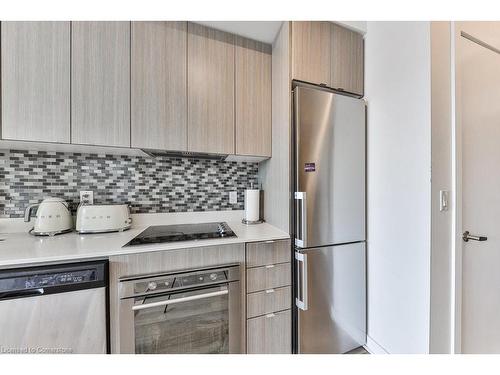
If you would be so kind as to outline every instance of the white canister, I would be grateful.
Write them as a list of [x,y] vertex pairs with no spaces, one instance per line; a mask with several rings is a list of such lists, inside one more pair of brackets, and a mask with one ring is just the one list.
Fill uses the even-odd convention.
[[246,189],[245,192],[245,200],[244,204],[245,206],[245,221],[250,222],[256,222],[260,220],[260,189]]

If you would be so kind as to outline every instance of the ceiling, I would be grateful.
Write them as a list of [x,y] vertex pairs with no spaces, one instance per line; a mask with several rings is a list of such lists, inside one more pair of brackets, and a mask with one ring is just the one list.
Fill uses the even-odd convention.
[[[196,23],[227,32],[245,37],[267,43],[272,44],[281,27],[282,21],[196,21]],[[366,22],[362,21],[340,21],[335,23],[337,23],[358,32],[365,34],[366,32]]]
[[282,21],[195,21],[197,23],[220,30],[263,42],[270,44],[273,42],[280,28]]

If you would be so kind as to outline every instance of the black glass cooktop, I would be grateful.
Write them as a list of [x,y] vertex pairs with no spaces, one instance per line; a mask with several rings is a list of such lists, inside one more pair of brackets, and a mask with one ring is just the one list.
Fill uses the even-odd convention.
[[192,224],[170,225],[151,226],[149,227],[134,238],[123,247],[147,244],[197,240],[232,237],[236,236],[226,222],[216,222],[214,223]]

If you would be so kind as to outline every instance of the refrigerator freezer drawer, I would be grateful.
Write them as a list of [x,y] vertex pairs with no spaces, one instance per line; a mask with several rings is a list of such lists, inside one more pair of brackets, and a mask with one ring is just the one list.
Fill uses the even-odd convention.
[[307,301],[306,306],[298,309],[298,353],[343,353],[366,344],[366,265],[365,242],[301,250],[297,261],[298,277],[298,299]]

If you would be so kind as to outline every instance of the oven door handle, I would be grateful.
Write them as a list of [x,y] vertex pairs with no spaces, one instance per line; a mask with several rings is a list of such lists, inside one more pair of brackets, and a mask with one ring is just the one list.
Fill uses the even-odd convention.
[[163,306],[196,300],[209,298],[228,294],[229,293],[228,289],[224,289],[219,291],[190,296],[180,298],[171,300],[167,300],[149,303],[143,304],[134,305],[131,309],[135,311],[137,310],[141,310],[156,307]]

